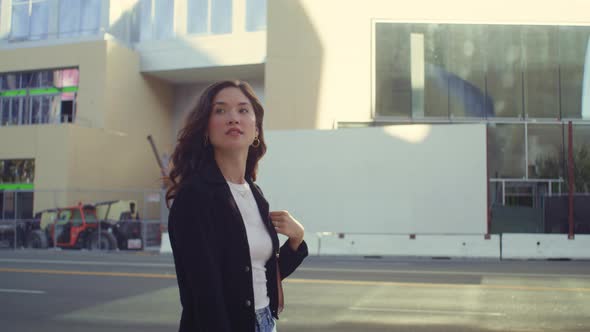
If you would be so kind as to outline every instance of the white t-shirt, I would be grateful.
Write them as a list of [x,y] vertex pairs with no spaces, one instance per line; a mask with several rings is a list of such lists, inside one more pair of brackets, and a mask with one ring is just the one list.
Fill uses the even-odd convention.
[[271,239],[262,219],[252,192],[248,183],[237,184],[227,181],[240,212],[245,225],[250,252],[252,265],[251,269],[253,280],[254,301],[255,309],[265,308],[270,302],[267,292],[266,283],[266,271],[265,264],[271,256],[273,251]]

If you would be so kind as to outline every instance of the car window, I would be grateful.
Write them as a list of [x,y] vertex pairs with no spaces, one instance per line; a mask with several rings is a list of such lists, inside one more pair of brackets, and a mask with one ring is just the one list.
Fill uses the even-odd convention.
[[59,215],[57,220],[57,224],[60,225],[66,224],[70,219],[71,215],[71,211],[67,210],[63,210],[59,212]]

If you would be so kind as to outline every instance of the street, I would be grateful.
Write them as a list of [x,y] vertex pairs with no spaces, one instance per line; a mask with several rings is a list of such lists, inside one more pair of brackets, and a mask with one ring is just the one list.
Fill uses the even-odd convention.
[[[416,258],[310,257],[285,283],[286,308],[278,323],[279,331],[590,331],[590,261],[543,261],[439,260]],[[40,251],[18,250],[0,250],[0,319],[3,331],[177,331],[180,307],[172,257],[148,252],[101,252],[54,250]]]

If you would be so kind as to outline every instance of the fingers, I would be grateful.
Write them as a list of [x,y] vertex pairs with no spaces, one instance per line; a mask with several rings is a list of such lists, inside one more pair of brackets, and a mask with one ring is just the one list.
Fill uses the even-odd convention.
[[289,216],[289,215],[288,211],[280,210],[282,211],[271,211],[270,214],[271,219],[273,219],[274,221],[275,218],[280,219],[284,218]]
[[290,216],[288,212],[286,211],[271,211],[270,214],[271,221],[277,226],[281,224],[290,220]]
[[273,225],[278,234],[289,235],[284,233],[289,233],[288,230],[288,222],[290,219],[289,213],[286,211],[271,211],[270,214],[270,218]]

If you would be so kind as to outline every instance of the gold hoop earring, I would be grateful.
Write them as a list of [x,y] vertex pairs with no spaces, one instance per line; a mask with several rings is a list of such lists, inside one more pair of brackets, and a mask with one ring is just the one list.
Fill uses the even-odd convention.
[[209,145],[209,140],[208,136],[204,136],[204,139],[203,146],[206,147]]
[[260,141],[258,137],[255,137],[253,144],[252,142],[252,147],[256,148],[260,146]]

